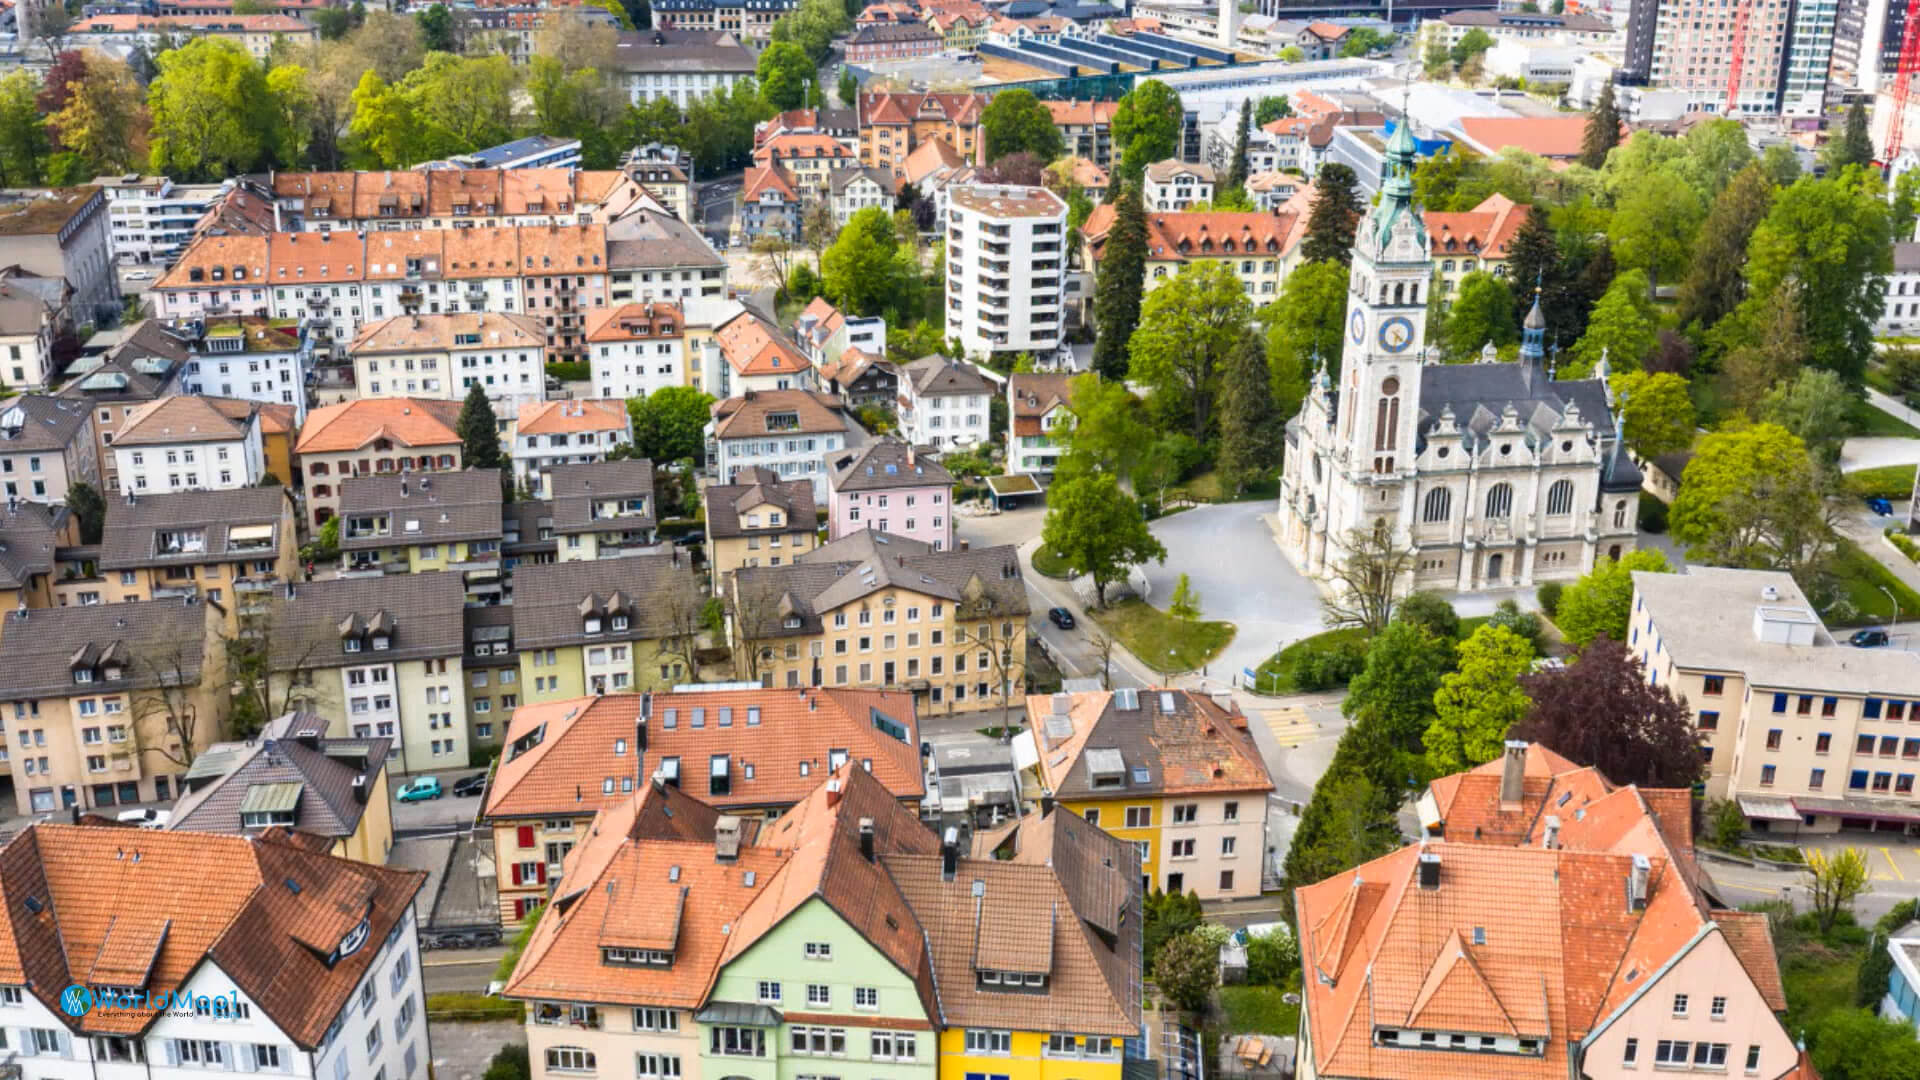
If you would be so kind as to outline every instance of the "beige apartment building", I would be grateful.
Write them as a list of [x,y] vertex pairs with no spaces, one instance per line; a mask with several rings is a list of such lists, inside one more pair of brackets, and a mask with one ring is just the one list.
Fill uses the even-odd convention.
[[724,595],[727,575],[740,567],[779,566],[812,549],[817,543],[819,521],[810,480],[783,482],[772,468],[754,467],[742,479],[751,478],[749,483],[710,486],[704,493],[707,511],[707,556],[714,595]]
[[311,526],[316,529],[338,515],[345,482],[351,477],[406,472],[458,470],[462,462],[462,444],[456,428],[461,401],[417,398],[364,398],[314,410],[308,417],[294,451],[305,480],[305,493]]
[[1920,831],[1915,785],[1920,775],[1920,656],[1902,650],[1853,648],[1828,630],[1791,576],[1783,572],[1696,567],[1683,574],[1636,573],[1628,644],[1654,684],[1666,686],[1693,710],[1703,758],[1708,762],[1707,794],[1737,801],[1754,830],[1775,833],[1828,833],[1844,829]]
[[771,687],[829,686],[911,690],[918,712],[963,712],[1006,707],[1023,708],[1028,604],[1017,555],[1011,546],[940,552],[927,543],[876,531],[863,531],[817,548],[784,565],[741,568],[733,573],[729,632],[741,676]]

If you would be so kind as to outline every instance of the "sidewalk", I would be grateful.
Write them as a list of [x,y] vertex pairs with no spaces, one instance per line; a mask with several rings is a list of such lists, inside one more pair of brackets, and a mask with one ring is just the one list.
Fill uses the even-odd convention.
[[1871,387],[1867,387],[1866,391],[1868,399],[1875,406],[1907,424],[1920,428],[1920,413],[1897,400]]
[[[1032,557],[1044,541],[1035,536],[1019,544],[1016,549],[1022,572],[1031,588],[1045,597],[1050,606],[1065,608],[1082,627],[1091,630],[1098,627],[1087,611],[1070,583],[1048,577],[1032,568]],[[1143,687],[1166,685],[1166,678],[1144,663],[1115,638],[1112,656],[1113,664]],[[1037,613],[1044,621],[1045,612]]]

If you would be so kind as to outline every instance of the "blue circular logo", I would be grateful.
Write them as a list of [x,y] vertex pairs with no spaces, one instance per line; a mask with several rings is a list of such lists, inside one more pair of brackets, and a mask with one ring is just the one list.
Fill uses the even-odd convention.
[[86,987],[75,984],[63,989],[60,1000],[60,1007],[69,1017],[80,1018],[90,1012],[94,1004],[94,994]]

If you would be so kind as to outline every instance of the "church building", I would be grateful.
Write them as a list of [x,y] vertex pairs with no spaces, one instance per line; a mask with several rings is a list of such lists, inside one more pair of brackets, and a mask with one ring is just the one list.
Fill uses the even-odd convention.
[[1415,146],[1408,124],[1401,123],[1386,149],[1386,176],[1379,201],[1358,222],[1350,274],[1347,333],[1336,388],[1322,364],[1301,412],[1289,424],[1278,508],[1284,552],[1303,573],[1320,578],[1341,561],[1350,530],[1384,528],[1418,555],[1408,588],[1459,591],[1522,586],[1583,575],[1600,556],[1618,557],[1635,547],[1640,475],[1621,444],[1602,364],[1594,379],[1555,380],[1548,371],[1544,345],[1546,324],[1537,295],[1526,321],[1518,363],[1494,362],[1490,346],[1479,363],[1440,364],[1434,351],[1421,349],[1434,271],[1427,230],[1412,194]]

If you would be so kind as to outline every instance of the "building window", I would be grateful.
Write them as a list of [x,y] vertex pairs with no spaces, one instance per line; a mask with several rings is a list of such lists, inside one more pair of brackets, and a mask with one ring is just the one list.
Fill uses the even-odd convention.
[[583,1048],[557,1046],[546,1049],[545,1059],[547,1070],[564,1072],[592,1072],[597,1067],[595,1054]]

